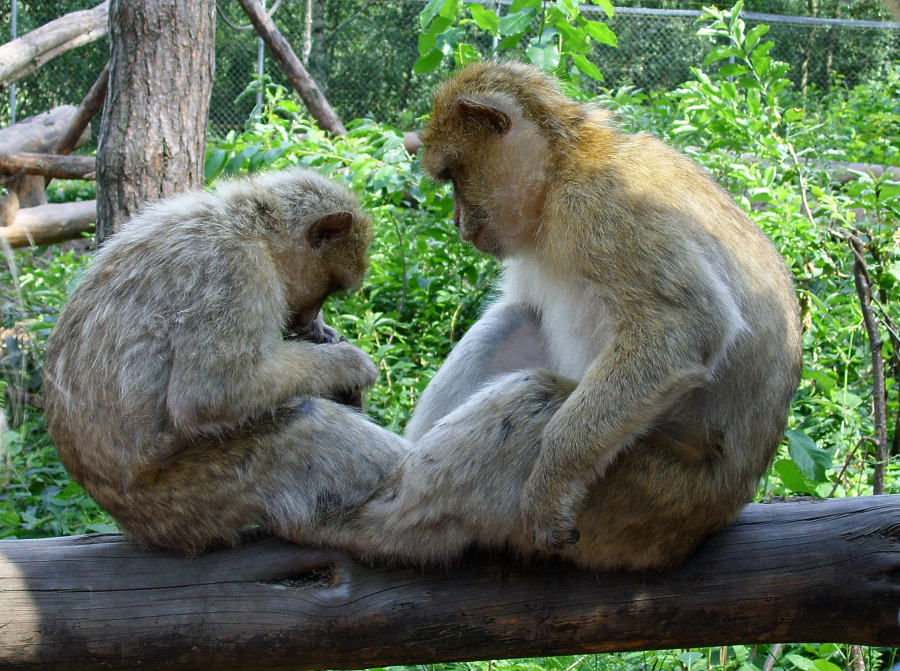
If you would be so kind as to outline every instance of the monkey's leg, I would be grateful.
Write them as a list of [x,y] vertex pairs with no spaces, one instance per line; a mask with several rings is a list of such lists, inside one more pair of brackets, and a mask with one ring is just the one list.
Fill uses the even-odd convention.
[[405,434],[410,441],[416,442],[443,417],[466,401],[492,378],[513,371],[546,366],[548,359],[541,334],[538,316],[529,308],[515,303],[499,303],[490,308],[484,315],[465,335],[455,347],[419,399]]
[[443,563],[454,559],[473,543],[488,547],[511,545],[517,550],[531,552],[532,544],[523,542],[525,534],[518,508],[519,496],[539,454],[543,429],[571,392],[575,383],[542,370],[512,372],[498,378],[441,420],[416,443],[361,510],[349,517],[343,535],[352,539],[348,548],[368,558],[384,557],[419,563]]
[[260,423],[227,438],[210,438],[187,447],[168,463],[149,469],[128,490],[123,508],[110,511],[130,537],[143,544],[195,553],[215,544],[232,544],[238,541],[238,532],[249,525],[258,525],[280,537],[303,544],[327,544],[330,525],[345,512],[356,509],[409,450],[407,441],[375,425],[358,412],[324,399],[308,399],[280,413],[269,425]]

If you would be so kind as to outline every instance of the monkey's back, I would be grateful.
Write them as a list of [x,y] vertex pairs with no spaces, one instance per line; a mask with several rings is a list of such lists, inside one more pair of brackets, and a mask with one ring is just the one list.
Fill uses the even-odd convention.
[[[48,427],[64,466],[98,499],[105,499],[103,493],[94,493],[92,484],[105,490],[126,489],[137,471],[170,452],[176,437],[166,405],[168,384],[175,354],[174,334],[190,327],[198,352],[215,351],[215,330],[228,327],[230,306],[243,278],[235,270],[248,267],[265,277],[265,257],[250,238],[243,238],[226,219],[221,201],[209,194],[192,194],[153,206],[121,228],[95,256],[93,264],[69,298],[50,337],[46,354],[44,391]],[[270,293],[261,296],[263,302],[284,300],[281,287],[273,280]],[[211,329],[197,328],[205,321]],[[239,258],[248,263],[232,263]]]

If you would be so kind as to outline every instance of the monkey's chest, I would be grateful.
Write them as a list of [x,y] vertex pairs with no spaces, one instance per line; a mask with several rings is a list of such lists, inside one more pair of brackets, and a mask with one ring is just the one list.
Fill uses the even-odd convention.
[[607,310],[597,294],[588,283],[546,271],[539,266],[523,264],[509,264],[505,278],[506,295],[516,301],[530,305],[539,313],[541,320],[540,331],[549,360],[548,367],[555,373],[577,380],[582,379],[589,366],[612,339],[614,332]]

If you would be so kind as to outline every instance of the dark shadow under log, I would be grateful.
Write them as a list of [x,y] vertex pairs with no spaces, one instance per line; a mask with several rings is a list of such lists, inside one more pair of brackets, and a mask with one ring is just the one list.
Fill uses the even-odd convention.
[[559,564],[522,564],[512,560],[471,558],[450,569],[367,568],[338,553],[300,548],[272,539],[192,558],[142,551],[116,534],[0,543],[0,667],[23,669],[209,669],[347,669],[427,662],[758,643],[813,641],[900,646],[900,495],[751,505],[734,525],[710,538],[686,565],[666,575],[596,575]]

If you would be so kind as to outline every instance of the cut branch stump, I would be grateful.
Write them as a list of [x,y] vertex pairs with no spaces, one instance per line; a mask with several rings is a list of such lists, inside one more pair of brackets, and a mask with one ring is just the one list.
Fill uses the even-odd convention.
[[347,669],[444,661],[744,644],[817,641],[900,647],[900,495],[750,505],[733,526],[711,537],[685,565],[664,575],[597,575],[565,565],[468,558],[452,568],[364,568],[342,554],[302,548],[274,539],[190,558],[142,550],[115,534],[41,540],[0,541],[0,667],[14,669],[312,669]]

